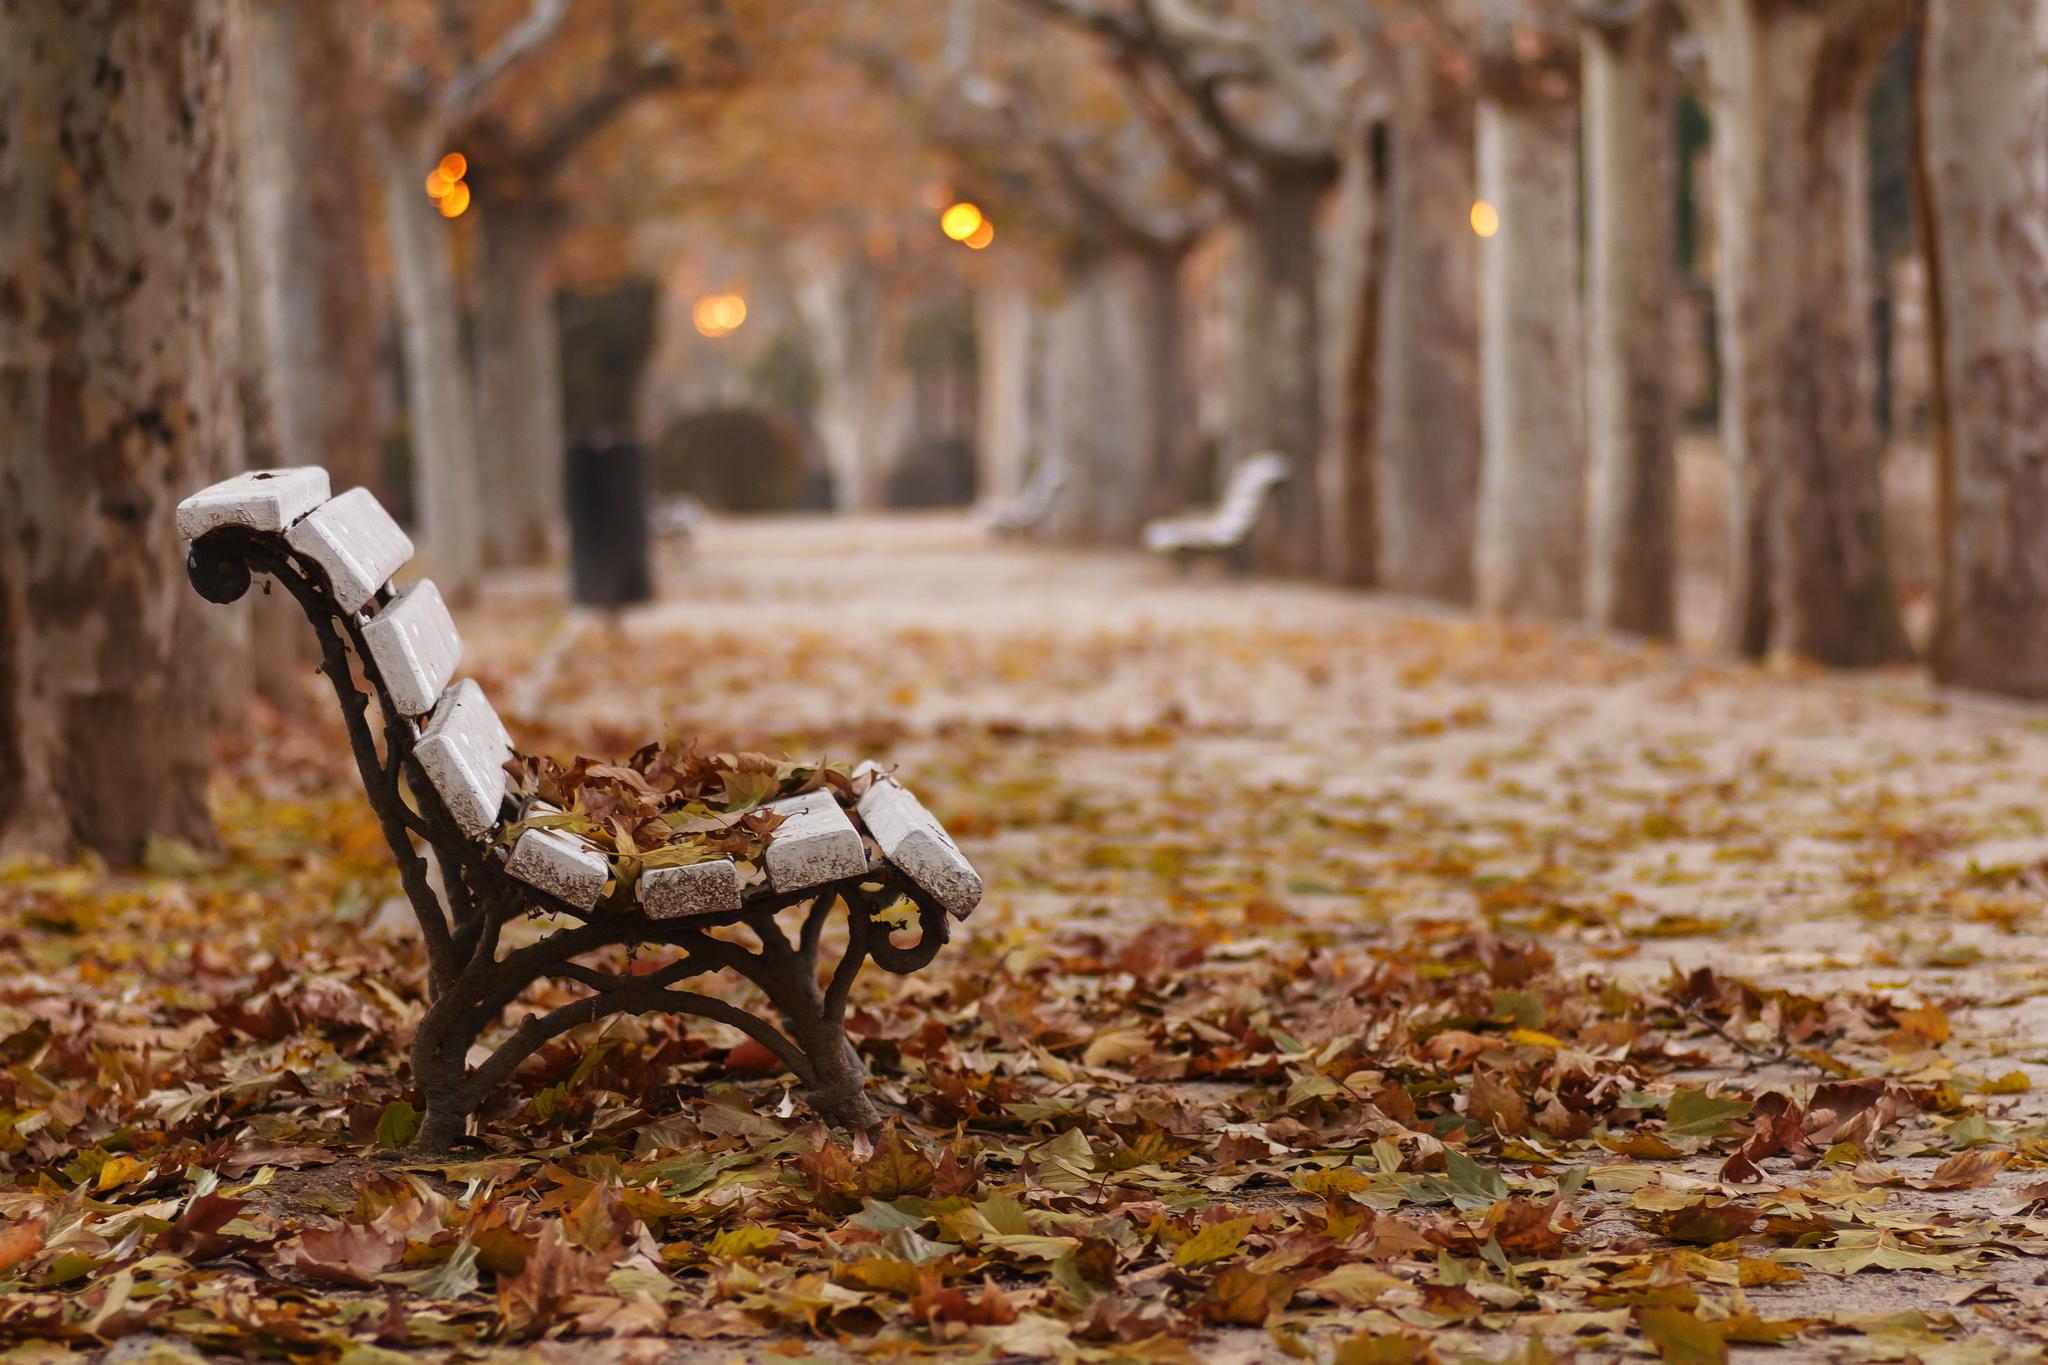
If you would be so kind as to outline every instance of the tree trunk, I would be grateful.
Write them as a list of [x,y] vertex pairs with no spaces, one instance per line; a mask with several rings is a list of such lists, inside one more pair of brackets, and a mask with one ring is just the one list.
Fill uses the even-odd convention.
[[1142,501],[1142,521],[1172,515],[1185,509],[1194,496],[1193,481],[1200,442],[1194,388],[1191,325],[1182,275],[1188,257],[1186,248],[1162,248],[1142,252],[1136,266],[1136,300],[1144,379],[1142,399],[1148,410],[1146,489]]
[[1037,374],[1036,313],[1028,288],[1018,279],[1006,277],[986,282],[975,294],[976,358],[978,368],[976,437],[977,497],[993,505],[1021,493],[1033,454],[1032,441],[1041,434],[1034,421],[1033,400]]
[[1786,242],[1802,287],[1796,325],[1773,362],[1785,406],[1770,503],[1773,648],[1836,666],[1875,665],[1911,657],[1890,570],[1882,507],[1881,468],[1884,441],[1878,421],[1867,110],[1871,81],[1911,7],[1878,5],[1823,37],[1812,65],[1804,185],[1780,185],[1780,200],[1790,206],[1801,191],[1811,225]]
[[[244,44],[238,64],[238,169],[246,454],[251,467],[323,465],[338,492],[357,485],[379,490],[381,454],[375,422],[375,295],[369,263],[369,162],[360,60],[349,23],[338,0],[306,0],[305,4],[243,4],[236,10]],[[315,699],[308,688],[318,657],[296,604],[283,594],[261,593],[249,598],[255,688],[276,707],[296,716],[310,713]]]
[[1674,634],[1676,537],[1675,402],[1669,378],[1672,343],[1669,307],[1673,280],[1672,114],[1669,67],[1670,12],[1657,7],[1617,29],[1590,29],[1583,50],[1588,235],[1587,410],[1589,459],[1587,612],[1594,623],[1610,629],[1666,639]]
[[1125,250],[1087,258],[1073,267],[1067,296],[1052,317],[1047,356],[1049,452],[1062,456],[1074,481],[1047,528],[1054,538],[1077,544],[1132,545],[1148,519],[1184,509],[1188,499],[1187,470],[1192,461],[1192,408],[1178,272],[1180,252]]
[[[484,199],[478,215],[480,288],[476,345],[477,415],[485,513],[483,550],[486,564],[529,564],[549,556],[561,538],[565,443],[559,325],[550,264],[559,221],[553,206],[543,203]],[[632,414],[624,414],[621,427],[631,427]]]
[[1477,133],[1480,197],[1498,210],[1499,230],[1481,246],[1481,351],[1483,444],[1476,567],[1477,604],[1485,611],[1569,619],[1580,616],[1584,602],[1585,465],[1583,416],[1584,384],[1579,282],[1577,111],[1571,102],[1523,95],[1512,99],[1481,98]]
[[0,132],[0,847],[61,855],[81,843],[122,864],[139,861],[152,835],[210,841],[205,797],[212,627],[186,582],[172,508],[182,496],[240,465],[226,34],[218,0],[84,1],[0,6],[0,107],[12,137]]
[[1840,667],[1899,659],[1910,653],[1892,589],[1882,519],[1871,302],[1866,110],[1870,79],[1911,8],[1900,0],[1859,0],[1818,10],[1740,0],[1700,0],[1694,22],[1707,38],[1716,144],[1719,261],[1717,287],[1724,378],[1723,429],[1731,477],[1724,648],[1749,655],[1776,648]]
[[1387,261],[1381,330],[1378,579],[1388,589],[1454,603],[1468,602],[1472,597],[1475,516],[1480,450],[1476,275],[1477,250],[1469,219],[1475,195],[1475,143],[1472,100],[1438,53],[1418,41],[1399,48],[1399,100],[1391,137],[1391,170],[1387,194]]
[[[356,45],[357,11],[343,0],[295,0],[290,4],[259,3],[245,7],[253,61],[246,74],[251,107],[261,124],[253,168],[262,179],[269,233],[264,248],[278,262],[265,279],[259,303],[271,336],[271,389],[278,457],[286,465],[319,464],[328,468],[335,491],[362,485],[381,492],[381,451],[376,422],[376,293],[369,256],[371,163],[361,57]],[[244,179],[244,193],[258,189]]]
[[1387,159],[1383,124],[1353,127],[1341,157],[1334,249],[1327,254],[1331,301],[1325,348],[1325,402],[1321,472],[1323,511],[1323,576],[1334,582],[1366,588],[1376,582],[1378,511],[1377,486],[1381,328],[1387,264]]
[[886,478],[886,434],[889,423],[884,391],[883,306],[880,284],[865,264],[840,261],[825,247],[814,244],[792,255],[791,270],[796,301],[818,369],[820,385],[817,418],[818,436],[832,475],[834,506],[843,510],[871,510],[884,504]]
[[1248,368],[1247,410],[1240,414],[1239,448],[1228,453],[1233,464],[1265,451],[1279,452],[1290,462],[1290,476],[1277,493],[1277,513],[1264,516],[1253,542],[1252,563],[1263,572],[1310,576],[1317,572],[1321,532],[1316,466],[1322,451],[1321,349],[1318,292],[1318,214],[1326,183],[1322,176],[1270,173],[1265,194],[1245,212],[1240,309],[1240,363]]
[[1144,452],[1148,411],[1142,400],[1142,342],[1132,314],[1132,262],[1123,256],[1093,257],[1073,268],[1071,283],[1053,321],[1050,358],[1054,447],[1066,460],[1073,488],[1056,509],[1047,529],[1056,540],[1080,544],[1114,544],[1134,541],[1145,514]]
[[1942,682],[2033,697],[2048,696],[2048,419],[2048,143],[2048,4],[2027,2],[1936,5],[1930,9],[1923,58],[1923,153],[1934,229],[1929,274],[1940,291],[1935,316],[1942,333],[1937,381],[1943,391],[1952,455],[1942,549],[1940,614],[1933,652],[1935,674]]
[[387,222],[393,259],[411,441],[412,477],[426,563],[444,594],[460,601],[475,594],[482,558],[482,496],[471,382],[460,336],[460,300],[456,289],[451,228],[426,194],[425,179],[443,152],[434,129],[396,114],[386,120],[379,151]]
[[[1721,649],[1747,657],[1762,656],[1770,641],[1770,571],[1766,520],[1771,429],[1777,414],[1768,365],[1791,304],[1786,280],[1767,278],[1787,265],[1771,255],[1788,225],[1760,221],[1767,208],[1767,167],[1777,141],[1790,135],[1770,124],[1772,89],[1797,84],[1764,69],[1765,29],[1746,0],[1703,0],[1692,24],[1704,37],[1709,54],[1710,103],[1715,169],[1715,302],[1721,375],[1720,423],[1727,482]],[[1778,108],[1790,114],[1799,104],[1797,88],[1777,93]]]

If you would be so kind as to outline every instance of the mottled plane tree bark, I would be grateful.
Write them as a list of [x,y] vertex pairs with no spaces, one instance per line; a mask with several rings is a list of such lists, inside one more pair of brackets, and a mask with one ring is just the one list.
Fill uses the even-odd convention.
[[1826,5],[1794,5],[1775,0],[1685,0],[1683,10],[1706,50],[1716,153],[1717,298],[1723,379],[1722,426],[1731,479],[1723,647],[1746,656],[1777,649],[1836,666],[1871,665],[1904,658],[1911,653],[1892,586],[1880,496],[1881,443],[1875,412],[1876,359],[1872,332],[1867,107],[1874,71],[1915,11],[1913,0],[1838,0]]
[[1930,7],[1921,60],[1921,168],[1923,236],[1935,301],[1942,484],[1939,615],[1932,655],[1936,676],[1944,682],[2032,697],[2048,696],[2048,391],[2048,6],[2035,0],[1956,0]]
[[1079,539],[1108,544],[1135,544],[1146,521],[1178,511],[1191,495],[1190,476],[1196,442],[1189,337],[1181,284],[1182,266],[1208,216],[1198,207],[1175,207],[1138,191],[1158,171],[1141,132],[1134,130],[1104,165],[1092,164],[1084,138],[1035,123],[1021,130],[1048,166],[1068,232],[1068,297],[1052,321],[1055,447],[1076,466],[1087,492],[1084,510],[1069,523]]
[[[381,484],[376,388],[377,291],[370,263],[370,191],[373,175],[365,125],[370,109],[353,9],[337,0],[236,5],[235,98],[243,375],[241,384],[248,460],[252,467],[324,465],[337,489]],[[254,685],[270,703],[295,714],[310,709],[305,684],[317,661],[292,602],[272,593],[253,600],[251,618]]]
[[[480,55],[467,55],[468,15],[452,0],[443,0],[440,9],[448,47],[463,55],[451,75],[437,76],[418,61],[386,51],[381,109],[376,120],[376,154],[395,279],[395,299],[404,364],[415,504],[423,535],[423,557],[444,592],[457,600],[474,593],[482,566],[485,517],[474,392],[461,338],[461,319],[451,227],[425,190],[425,179],[448,151],[451,134],[477,117],[497,87],[549,44],[569,12],[569,0],[534,0],[525,14]],[[380,47],[398,46],[395,35],[379,31]]]
[[1586,614],[1599,627],[1665,639],[1674,634],[1677,523],[1676,406],[1671,379],[1671,301],[1674,284],[1673,120],[1671,50],[1676,14],[1664,0],[1581,0],[1587,259],[1586,308],[1588,476]]
[[1471,601],[1481,440],[1478,350],[1478,242],[1469,225],[1476,189],[1474,94],[1456,49],[1434,34],[1418,33],[1398,45],[1392,55],[1394,108],[1387,138],[1391,155],[1383,209],[1386,257],[1379,342],[1378,489],[1378,582],[1390,589],[1459,604]]
[[1483,611],[1572,619],[1583,611],[1585,478],[1583,337],[1580,286],[1577,45],[1560,15],[1522,0],[1489,0],[1481,8],[1469,45],[1478,69],[1477,157],[1479,197],[1496,215],[1480,248],[1481,406],[1483,439],[1475,567],[1477,603]]
[[154,836],[210,841],[205,788],[213,633],[185,582],[173,511],[180,497],[240,464],[233,203],[227,102],[230,44],[219,0],[79,0],[79,4],[0,4],[0,848],[63,855],[81,844],[120,864],[138,862]]

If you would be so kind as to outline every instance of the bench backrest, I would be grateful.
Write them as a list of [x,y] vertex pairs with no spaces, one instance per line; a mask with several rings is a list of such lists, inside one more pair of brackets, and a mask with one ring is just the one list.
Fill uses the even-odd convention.
[[1216,511],[1218,525],[1231,539],[1241,538],[1252,531],[1267,496],[1290,476],[1289,464],[1284,456],[1269,452],[1253,456],[1238,465],[1232,472]]
[[[424,578],[394,593],[389,580],[412,555],[412,543],[370,492],[361,487],[331,498],[325,470],[307,468],[251,472],[204,490],[179,504],[178,527],[190,542],[194,584],[214,600],[232,600],[248,587],[248,572],[216,583],[207,566],[227,560],[286,578],[297,563],[306,573],[290,580],[316,617],[337,616],[387,718],[389,741],[423,775],[459,836],[475,845],[493,837],[507,817],[511,736],[475,680],[453,681],[462,655],[462,643],[439,590]],[[883,773],[872,772],[858,810],[882,853],[949,914],[964,918],[980,899],[981,881],[941,827],[909,792]],[[773,892],[794,895],[828,883],[862,878],[870,869],[866,842],[832,795],[816,790],[769,806],[785,818],[765,850],[762,869]],[[584,912],[596,906],[615,873],[605,851],[576,833],[535,825],[521,828],[504,867],[508,875]],[[649,868],[634,884],[634,896],[650,919],[730,914],[743,906],[736,863],[726,856],[686,865]]]
[[1032,473],[1023,494],[1023,501],[1029,515],[1040,520],[1048,514],[1068,483],[1068,471],[1066,461],[1058,455],[1049,455],[1040,461]]
[[1037,463],[1017,496],[999,506],[994,514],[993,523],[997,528],[1021,531],[1038,527],[1051,516],[1069,481],[1067,461],[1057,455],[1048,455]]
[[512,754],[511,737],[475,681],[451,684],[462,656],[462,642],[441,594],[431,580],[422,579],[393,594],[390,579],[412,558],[414,544],[368,489],[356,488],[331,498],[326,470],[311,467],[248,472],[184,499],[177,511],[178,530],[190,541],[231,528],[277,539],[281,547],[315,572],[339,615],[361,633],[363,670],[399,720],[390,728],[411,753],[457,828],[470,840],[486,838],[501,818],[508,778],[503,765]]

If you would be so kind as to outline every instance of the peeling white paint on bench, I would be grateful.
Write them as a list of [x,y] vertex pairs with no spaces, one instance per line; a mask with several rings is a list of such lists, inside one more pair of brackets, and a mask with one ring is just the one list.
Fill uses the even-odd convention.
[[502,765],[511,755],[511,739],[478,684],[467,678],[447,692],[435,709],[425,732],[413,751],[415,758],[463,833],[474,840],[485,837],[498,823],[508,778]]
[[368,490],[358,487],[322,505],[295,525],[286,537],[292,549],[325,569],[336,601],[344,612],[357,613],[413,554],[413,543]]
[[431,580],[424,580],[401,591],[364,627],[363,634],[370,653],[396,708],[405,716],[416,716],[431,710],[452,677],[462,655],[461,640],[440,592]]
[[610,864],[605,852],[568,831],[536,828],[521,832],[505,870],[511,876],[580,909],[589,910],[598,902],[610,877]]
[[878,773],[857,806],[862,820],[886,859],[902,871],[956,919],[965,919],[979,903],[984,888],[978,875],[945,830],[914,794],[894,780]]
[[638,898],[651,919],[675,919],[734,911],[741,907],[741,891],[736,865],[729,857],[689,865],[657,868],[642,872],[637,885]]
[[784,815],[784,821],[770,834],[764,857],[765,870],[772,888],[779,892],[800,890],[863,874],[867,869],[865,846],[860,835],[830,792],[816,791],[770,803],[764,809]]
[[212,531],[233,525],[259,532],[281,533],[329,499],[330,485],[327,470],[316,466],[246,472],[197,492],[179,503],[176,514],[177,529],[186,540],[195,540]]

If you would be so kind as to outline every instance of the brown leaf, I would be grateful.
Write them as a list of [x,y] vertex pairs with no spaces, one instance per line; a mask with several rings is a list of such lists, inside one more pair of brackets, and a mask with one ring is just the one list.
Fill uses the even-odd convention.
[[974,1326],[1001,1326],[1017,1321],[1018,1310],[992,1281],[984,1281],[981,1295],[970,1298],[963,1288],[942,1286],[937,1275],[928,1273],[920,1292],[909,1301],[910,1312],[919,1320],[929,1323],[958,1323]]
[[395,1265],[404,1249],[405,1240],[394,1234],[358,1223],[344,1223],[333,1228],[307,1230],[282,1246],[278,1257],[285,1266],[311,1278],[356,1287],[374,1287],[380,1274]]
[[1739,1203],[1704,1199],[1683,1208],[1656,1212],[1644,1220],[1651,1231],[1666,1239],[1696,1245],[1713,1245],[1734,1240],[1754,1228],[1762,1216],[1762,1211],[1752,1206]]
[[1514,1136],[1525,1132],[1530,1125],[1531,1113],[1529,1105],[1511,1086],[1491,1072],[1475,1071],[1470,1087],[1468,1112],[1475,1118],[1489,1125],[1505,1136]]
[[2013,1160],[2014,1152],[1980,1146],[1958,1153],[1942,1161],[1924,1182],[1913,1182],[1916,1188],[1928,1190],[1950,1190],[1976,1188],[1993,1183],[1998,1175]]
[[860,1170],[860,1187],[868,1197],[886,1202],[908,1195],[919,1195],[931,1190],[936,1174],[934,1164],[892,1125],[884,1134],[868,1162]]
[[44,1244],[45,1223],[39,1219],[11,1222],[0,1228],[0,1273],[10,1270],[35,1254]]
[[2010,1214],[2021,1214],[2037,1212],[2048,1208],[2048,1180],[2024,1185],[2016,1191],[2013,1202],[2003,1210]]
[[328,1164],[337,1160],[337,1154],[327,1148],[306,1144],[287,1144],[252,1136],[237,1142],[220,1167],[223,1174],[237,1179],[251,1171],[266,1166],[282,1169],[297,1169]]
[[1263,1325],[1272,1312],[1285,1306],[1293,1294],[1294,1280],[1286,1275],[1261,1273],[1239,1265],[1225,1269],[1213,1278],[1193,1308],[1197,1319],[1216,1325],[1256,1326]]
[[560,1223],[550,1222],[544,1227],[520,1274],[499,1281],[497,1306],[508,1332],[517,1339],[540,1334],[556,1322],[574,1297],[602,1284],[606,1266],[597,1258],[579,1250],[570,1243]]
[[216,1258],[248,1245],[251,1239],[221,1232],[224,1226],[235,1219],[248,1205],[248,1201],[217,1194],[207,1194],[194,1199],[157,1241],[157,1248],[195,1262]]

